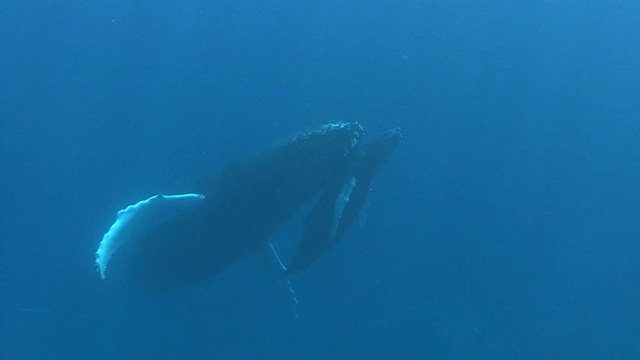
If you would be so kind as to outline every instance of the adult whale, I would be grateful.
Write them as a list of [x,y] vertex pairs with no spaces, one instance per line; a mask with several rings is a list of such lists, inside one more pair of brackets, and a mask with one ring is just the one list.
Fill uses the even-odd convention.
[[[232,165],[206,186],[197,188],[190,194],[169,196],[144,200],[121,211],[117,220],[105,236],[96,254],[98,267],[103,277],[108,262],[118,248],[124,249],[123,253],[129,266],[127,274],[143,287],[153,291],[172,290],[195,284],[213,276],[238,261],[241,257],[265,244],[268,237],[317,193],[321,191],[352,167],[353,157],[364,131],[360,124],[339,122],[326,124],[301,133],[286,142],[261,153],[256,156]],[[168,212],[167,216],[155,216]]]

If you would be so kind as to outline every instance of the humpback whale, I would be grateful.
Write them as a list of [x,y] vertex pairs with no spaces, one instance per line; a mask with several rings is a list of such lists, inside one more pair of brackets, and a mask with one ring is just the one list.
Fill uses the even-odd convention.
[[358,122],[336,122],[326,124],[301,133],[248,159],[233,164],[204,186],[194,187],[192,193],[176,195],[157,195],[121,210],[115,222],[104,236],[96,253],[96,264],[100,274],[104,279],[108,261],[122,251],[127,265],[126,275],[148,291],[164,291],[177,289],[201,282],[219,273],[240,260],[243,256],[264,246],[271,235],[317,194],[321,194],[306,222],[302,240],[294,258],[293,270],[298,271],[308,266],[341,236],[357,215],[364,201],[374,169],[384,162],[400,136],[396,129],[364,146],[359,146],[365,130]]
[[337,243],[357,217],[365,203],[369,192],[371,181],[376,170],[385,163],[398,143],[402,136],[399,128],[394,128],[386,132],[371,142],[361,145],[353,154],[350,165],[342,169],[343,173],[337,176],[327,186],[309,215],[305,220],[302,237],[287,269],[288,273],[297,273],[303,270],[317,260],[320,256]]

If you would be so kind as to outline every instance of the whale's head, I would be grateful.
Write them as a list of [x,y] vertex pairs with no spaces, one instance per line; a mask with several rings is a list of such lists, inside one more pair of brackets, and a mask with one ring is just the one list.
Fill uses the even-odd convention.
[[380,136],[364,146],[361,151],[363,160],[362,161],[361,166],[366,167],[371,167],[371,170],[385,163],[398,144],[402,136],[400,128],[394,128],[387,131]]
[[364,134],[364,130],[361,124],[357,122],[332,122],[317,127],[309,131],[300,134],[292,139],[291,143],[294,144],[298,143],[304,146],[306,152],[315,154],[315,161],[321,161],[326,158],[344,157],[349,156],[359,143]]

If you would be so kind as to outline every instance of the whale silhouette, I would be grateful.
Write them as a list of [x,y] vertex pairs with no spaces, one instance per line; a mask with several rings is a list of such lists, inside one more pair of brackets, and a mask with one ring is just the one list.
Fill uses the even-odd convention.
[[300,271],[312,263],[343,235],[362,207],[374,170],[384,162],[400,137],[399,130],[395,129],[364,146],[359,146],[364,133],[362,125],[355,122],[335,122],[322,125],[301,133],[252,157],[233,164],[207,184],[195,187],[191,193],[174,195],[156,195],[123,209],[103,239],[96,253],[96,264],[103,279],[109,261],[121,252],[127,266],[126,275],[146,290],[157,291],[173,290],[196,284],[214,276],[237,262],[245,255],[265,246],[270,236],[317,194],[322,194],[306,221],[302,239],[291,264],[294,272]]

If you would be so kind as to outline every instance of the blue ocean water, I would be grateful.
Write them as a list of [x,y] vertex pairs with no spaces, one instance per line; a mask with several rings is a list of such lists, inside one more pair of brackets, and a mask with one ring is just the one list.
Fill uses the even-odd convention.
[[[636,359],[640,357],[640,121],[640,34],[638,1],[379,1],[161,1],[6,1],[0,9],[0,359],[550,359]],[[375,178],[363,218],[341,243],[305,273],[291,280],[300,304],[295,305],[285,284],[266,280],[258,261],[251,258],[205,284],[166,296],[139,298],[126,295],[117,284],[102,282],[92,261],[99,241],[121,207],[154,194],[184,192],[195,181],[302,129],[331,120],[360,121],[370,137],[398,125],[405,135],[395,154]],[[299,236],[299,222],[293,222],[273,237],[274,242],[287,243]]]

